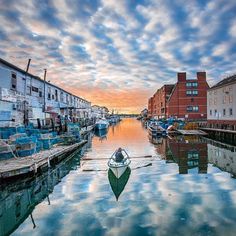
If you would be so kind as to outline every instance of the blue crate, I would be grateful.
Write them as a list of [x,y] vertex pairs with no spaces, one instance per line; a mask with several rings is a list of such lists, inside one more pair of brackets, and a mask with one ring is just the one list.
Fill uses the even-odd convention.
[[6,160],[14,157],[13,153],[11,152],[3,152],[5,153],[0,153],[0,160]]
[[19,157],[23,157],[33,155],[35,153],[35,149],[30,149],[28,150],[17,150],[17,152],[16,152]]

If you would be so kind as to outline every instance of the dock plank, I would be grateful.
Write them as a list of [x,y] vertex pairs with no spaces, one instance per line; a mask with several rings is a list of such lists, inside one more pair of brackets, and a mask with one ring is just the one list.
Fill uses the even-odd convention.
[[207,135],[207,133],[201,130],[178,130],[179,133],[183,135]]
[[81,142],[71,145],[67,146],[59,146],[55,147],[50,150],[45,150],[27,157],[11,158],[13,159],[4,160],[0,161],[0,178],[12,177],[15,176],[32,172],[32,171],[37,172],[37,169],[45,165],[46,164],[49,168],[50,162],[50,161],[57,157],[58,157],[74,150],[75,150],[87,142],[86,140],[82,140]]

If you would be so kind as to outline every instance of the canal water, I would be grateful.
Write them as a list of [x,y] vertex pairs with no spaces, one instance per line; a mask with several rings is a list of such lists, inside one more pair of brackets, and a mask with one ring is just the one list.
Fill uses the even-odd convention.
[[[91,134],[87,137],[88,142],[84,148],[75,155],[68,158],[50,170],[35,178],[29,178],[6,184],[2,184],[0,188],[0,235],[90,235],[188,235],[235,235],[236,229],[236,162],[236,147],[200,137],[185,137],[181,136],[155,139],[151,139],[140,121],[130,118],[122,120],[119,124],[109,127],[108,133],[99,133]],[[107,168],[107,160],[117,147],[124,147],[133,158],[130,167],[118,181]],[[82,157],[88,160],[81,160]]]

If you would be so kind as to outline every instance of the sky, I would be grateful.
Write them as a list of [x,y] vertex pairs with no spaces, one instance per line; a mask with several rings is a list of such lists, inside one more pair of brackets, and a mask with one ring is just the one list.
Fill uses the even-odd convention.
[[98,105],[105,106],[120,113],[138,113],[147,106],[148,98],[152,96],[156,90],[165,84],[176,82],[176,73],[186,71],[188,79],[195,78],[196,71],[206,71],[209,85],[213,85],[223,78],[236,72],[236,0],[230,0],[133,0],[4,0],[0,0],[0,57],[25,70],[29,57],[31,61],[29,72],[43,78],[44,68],[47,68],[47,79],[59,86]]

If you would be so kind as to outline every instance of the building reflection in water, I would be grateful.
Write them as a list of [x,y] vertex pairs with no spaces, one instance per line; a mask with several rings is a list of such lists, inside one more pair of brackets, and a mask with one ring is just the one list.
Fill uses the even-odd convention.
[[236,146],[234,146],[216,141],[208,139],[207,142],[208,142],[207,147],[208,145],[208,162],[213,165],[224,171],[231,173],[232,178],[236,178]]
[[194,168],[198,168],[198,173],[207,173],[208,164],[212,164],[216,167],[223,171],[230,173],[233,178],[236,178],[236,146],[231,145],[223,143],[203,137],[197,136],[172,136],[174,137],[165,138],[161,137],[153,139],[149,137],[150,142],[154,144],[157,152],[161,157],[162,159],[166,160],[166,163],[177,163],[179,167],[179,174],[187,174],[189,170]]
[[189,169],[198,168],[198,173],[207,173],[207,163],[208,165],[207,156],[207,144],[205,140],[198,136],[171,136],[173,137],[165,138],[161,137],[154,139],[149,140],[155,145],[157,153],[161,155],[161,158],[166,160],[167,163],[177,163],[179,167],[179,174],[188,174]]

